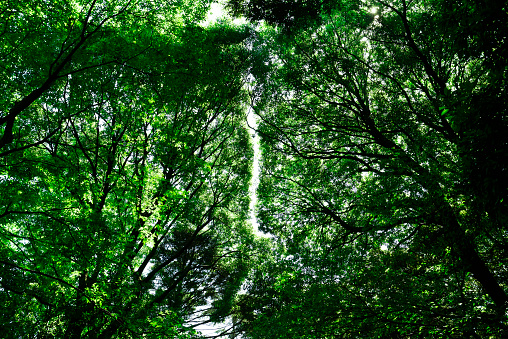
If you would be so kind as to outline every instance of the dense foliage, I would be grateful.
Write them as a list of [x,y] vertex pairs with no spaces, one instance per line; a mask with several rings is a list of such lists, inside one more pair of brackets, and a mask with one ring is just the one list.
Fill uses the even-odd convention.
[[234,297],[249,266],[248,254],[253,243],[253,236],[247,224],[252,150],[246,125],[245,94],[242,88],[251,58],[245,44],[251,31],[224,24],[203,28],[196,24],[204,17],[208,2],[96,1],[10,1],[1,3],[0,70],[2,78],[0,161],[0,326],[2,334],[12,338],[93,338],[128,337],[169,338],[194,336],[191,327],[212,317],[218,321],[228,314]]
[[378,1],[337,2],[337,10],[322,12],[321,20],[288,33],[286,21],[279,21],[276,28],[264,27],[257,47],[270,56],[271,63],[265,77],[258,76],[254,94],[262,139],[262,163],[258,217],[262,231],[273,234],[276,245],[275,254],[252,272],[247,292],[238,300],[237,317],[248,338],[266,338],[405,337],[503,337],[507,335],[507,249],[508,126],[506,4],[499,2],[435,1]]
[[[243,15],[252,23],[239,27],[226,20],[202,25],[211,1],[90,0],[0,2],[0,174],[0,329],[10,338],[202,338],[193,328],[200,323],[228,321],[232,326],[218,336],[250,338],[359,338],[508,337],[507,301],[508,269],[508,178],[507,3],[492,0],[306,1],[228,0],[227,7],[233,15]],[[255,237],[248,221],[253,152],[246,120],[249,103],[258,118],[262,161],[257,210],[260,229],[271,237]]]

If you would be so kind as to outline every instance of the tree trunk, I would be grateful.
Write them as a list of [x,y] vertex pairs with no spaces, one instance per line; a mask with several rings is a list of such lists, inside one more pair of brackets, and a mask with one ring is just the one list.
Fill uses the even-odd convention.
[[487,266],[478,253],[475,245],[468,237],[459,224],[450,206],[445,202],[443,214],[439,219],[448,230],[447,235],[452,246],[463,262],[466,270],[473,274],[474,278],[480,283],[484,290],[491,298],[495,304],[499,314],[504,314],[508,301],[508,297],[506,293],[499,284],[495,276]]

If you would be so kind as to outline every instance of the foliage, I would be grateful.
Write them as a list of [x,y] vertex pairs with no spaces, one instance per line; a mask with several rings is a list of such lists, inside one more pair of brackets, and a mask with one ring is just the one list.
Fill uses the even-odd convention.
[[[233,15],[265,23],[255,29],[225,20],[207,27],[200,26],[211,1],[80,0],[64,1],[7,1],[0,2],[0,154],[0,328],[12,338],[201,338],[193,329],[198,324],[231,321],[232,325],[217,336],[256,338],[357,338],[507,337],[507,306],[508,138],[506,3],[490,0],[312,1],[228,0],[227,6]],[[262,159],[257,211],[260,229],[271,236],[260,240],[253,234],[248,222],[253,151],[246,122],[248,100],[259,119]]]
[[275,254],[251,275],[248,292],[238,300],[238,324],[249,338],[416,337],[506,337],[507,270],[506,248],[508,136],[506,82],[507,63],[506,30],[502,27],[507,18],[506,8],[499,2],[437,1],[363,2],[361,6],[322,12],[322,24],[288,34],[282,29],[265,27],[256,46],[270,56],[270,69],[262,76],[257,76],[254,95],[262,139],[262,166],[258,212],[261,230],[273,234],[279,246]]
[[216,24],[205,29],[196,24],[204,17],[209,1],[120,1],[10,1],[1,3],[0,69],[2,80],[0,155],[0,301],[0,328],[11,337],[120,338],[140,337],[153,338],[194,338],[193,324],[206,321],[210,315],[218,322],[228,315],[231,302],[249,267],[249,252],[255,243],[247,222],[252,151],[246,124],[244,81],[251,61],[246,42],[251,34],[248,28]]
[[303,1],[299,0],[295,1],[283,0],[228,0],[226,6],[230,11],[232,15],[238,17],[243,16],[254,22],[263,20],[270,24],[276,25],[288,29],[292,29],[299,26],[306,26],[320,20],[320,14],[323,12],[329,13],[332,8],[337,8],[342,1],[320,0]]

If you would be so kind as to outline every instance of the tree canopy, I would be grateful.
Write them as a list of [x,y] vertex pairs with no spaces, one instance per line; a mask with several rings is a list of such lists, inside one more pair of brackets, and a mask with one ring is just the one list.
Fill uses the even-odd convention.
[[253,247],[253,235],[247,223],[252,149],[246,124],[245,93],[243,86],[251,58],[246,46],[251,30],[223,23],[205,28],[198,26],[209,4],[183,1],[156,3],[150,1],[24,2],[11,1],[1,3],[1,70],[4,95],[1,100],[0,181],[0,244],[0,328],[12,338],[192,337],[192,326],[213,318],[218,321],[226,315],[249,267],[248,253]]
[[[508,335],[507,302],[508,195],[507,36],[508,8],[504,2],[486,0],[312,1],[228,0],[226,7],[233,15],[246,17],[251,23],[237,26],[225,18],[205,27],[202,23],[212,1],[79,0],[54,2],[18,0],[0,3],[0,132],[0,328],[12,338],[203,338],[194,328],[200,324],[228,322],[233,325],[216,336],[244,338],[355,338],[504,337]],[[258,117],[262,166],[256,211],[260,229],[270,237],[255,236],[248,216],[254,151],[246,118],[249,108]]]
[[249,289],[238,304],[238,317],[249,338],[422,337],[501,337],[506,335],[507,273],[506,269],[508,160],[507,95],[506,5],[498,2],[404,1],[396,2],[375,1],[343,4],[330,12],[322,11],[321,20],[309,26],[288,32],[282,20],[276,28],[264,27],[258,47],[271,57],[266,77],[258,77],[253,98],[260,123],[262,161],[258,214],[261,230],[274,235],[277,253],[251,273]]

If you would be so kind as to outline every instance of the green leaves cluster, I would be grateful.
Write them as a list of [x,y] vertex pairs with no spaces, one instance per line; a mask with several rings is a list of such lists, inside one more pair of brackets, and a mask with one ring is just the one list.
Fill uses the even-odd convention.
[[197,337],[193,328],[198,322],[221,321],[230,313],[232,300],[250,266],[248,254],[255,245],[248,222],[249,188],[253,152],[245,122],[246,118],[244,83],[251,61],[246,41],[252,33],[247,28],[224,24],[205,28],[198,25],[205,15],[209,2],[97,1],[30,2],[8,1],[1,4],[0,59],[3,94],[0,104],[0,291],[1,308],[0,326],[11,338],[24,337],[108,338],[114,337],[179,338]]
[[[270,56],[270,71],[257,78],[258,94],[255,109],[260,121],[262,164],[258,209],[260,229],[273,235],[278,246],[273,257],[259,268],[239,306],[239,327],[243,327],[249,338],[418,337],[506,335],[506,215],[506,170],[508,162],[506,108],[506,35],[500,21],[506,19],[507,11],[492,2],[483,3],[438,1],[374,1],[320,12],[320,22],[292,31],[266,26],[260,34],[258,48]],[[486,40],[481,44],[478,39],[479,30]]]
[[[507,175],[508,164],[506,6],[496,1],[227,1],[230,12],[264,24],[238,27],[226,21],[202,27],[210,1],[87,1],[5,1],[0,4],[0,175],[0,325],[11,337],[118,338],[198,338],[194,327],[200,323],[231,321],[222,336],[253,338],[323,338],[506,337],[507,328]],[[255,237],[248,222],[253,150],[246,121],[248,103],[258,117],[262,159],[257,211],[259,228],[271,237],[262,239]]]

